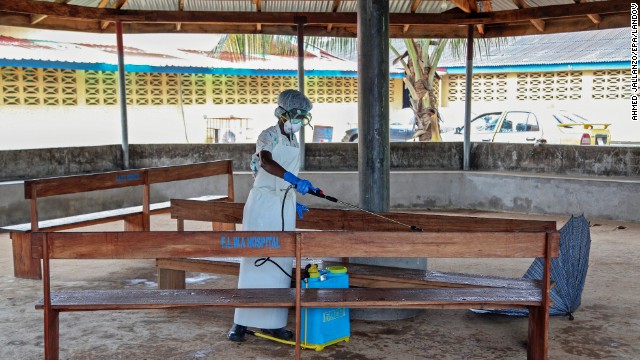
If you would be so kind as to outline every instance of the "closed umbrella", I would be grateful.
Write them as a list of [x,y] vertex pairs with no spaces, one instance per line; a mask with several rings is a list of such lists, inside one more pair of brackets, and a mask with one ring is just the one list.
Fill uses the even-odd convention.
[[[573,313],[579,308],[587,274],[591,240],[589,223],[583,215],[571,217],[559,231],[560,235],[559,257],[551,260],[551,281],[555,283],[549,294],[553,304],[550,309],[550,316],[563,316],[568,315],[572,321]],[[543,276],[544,259],[537,257],[524,275],[523,279],[534,279],[541,280]],[[479,313],[488,313],[521,316],[528,316],[528,310],[506,309],[485,310],[473,309],[472,311]]]

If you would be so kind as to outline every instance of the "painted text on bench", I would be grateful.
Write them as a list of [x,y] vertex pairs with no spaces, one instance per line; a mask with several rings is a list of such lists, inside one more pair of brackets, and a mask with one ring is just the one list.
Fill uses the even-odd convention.
[[250,236],[245,238],[244,236],[221,236],[221,248],[226,249],[230,249],[255,248],[259,249],[262,248],[280,248],[279,240],[277,236]]

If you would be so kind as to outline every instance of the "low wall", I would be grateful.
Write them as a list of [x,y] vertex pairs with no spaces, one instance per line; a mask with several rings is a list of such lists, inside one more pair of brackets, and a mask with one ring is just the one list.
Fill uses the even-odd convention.
[[[640,148],[590,147],[545,145],[537,147],[531,145],[474,143],[472,147],[472,172],[460,171],[462,160],[462,143],[391,143],[391,208],[428,209],[468,209],[545,214],[583,214],[596,218],[640,221],[640,213],[636,208],[640,200]],[[10,180],[117,170],[121,168],[120,147],[115,145],[82,148],[46,149],[14,151],[0,151],[0,179]],[[132,145],[129,150],[132,168],[182,164],[228,158],[234,160],[236,201],[244,201],[252,184],[252,176],[247,171],[251,154],[255,148],[253,144],[222,144],[208,145],[171,144],[167,145]],[[308,171],[302,173],[330,194],[349,203],[358,205],[357,144],[336,143],[332,144],[308,144],[306,156]],[[41,220],[141,204],[141,190],[133,188],[47,198],[39,200]],[[226,192],[226,177],[153,185],[152,202]],[[22,181],[6,181],[0,184],[0,226],[28,222],[29,212]],[[334,204],[307,195],[303,200],[313,206],[329,207]]]
[[562,175],[591,176],[611,176],[640,177],[640,147],[592,146],[546,145],[536,146],[524,144],[474,143],[471,150],[470,164],[473,169],[488,171],[500,171],[529,172]]
[[[589,218],[611,219],[640,222],[640,212],[636,211],[640,200],[640,180],[623,180],[607,178],[584,178],[488,172],[440,171],[393,171],[391,175],[391,208],[396,209],[446,210],[463,209],[557,215],[584,214]],[[129,188],[47,198],[39,200],[41,219],[46,219],[141,204],[141,189]],[[154,185],[152,191],[152,202],[166,201],[171,198],[184,198],[207,194],[226,194],[226,177],[219,176],[209,178]],[[327,194],[354,205],[359,204],[358,173],[350,171],[334,172],[303,172],[301,176],[310,180],[314,185],[322,188]],[[23,182],[11,182],[0,186],[1,205],[0,225],[29,222],[29,203],[22,198]],[[234,174],[236,202],[244,202],[253,183],[253,177],[248,171]],[[298,197],[298,201],[313,207],[346,207],[309,195]]]
[[[472,169],[484,171],[502,171],[584,176],[609,176],[640,177],[640,147],[612,147],[545,145],[472,143],[470,163]],[[90,147],[41,149],[10,151],[0,151],[0,181],[21,180],[35,178],[117,170],[122,168],[120,145]],[[150,145],[130,145],[130,163],[133,168],[183,164],[220,159],[233,159],[235,171],[245,171],[249,169],[250,156],[255,150],[255,144],[148,144]],[[423,143],[407,142],[403,143],[391,143],[390,164],[392,170],[458,170],[462,169],[463,153],[462,143]],[[306,166],[309,171],[357,171],[358,157],[358,143],[313,143],[306,146]]]

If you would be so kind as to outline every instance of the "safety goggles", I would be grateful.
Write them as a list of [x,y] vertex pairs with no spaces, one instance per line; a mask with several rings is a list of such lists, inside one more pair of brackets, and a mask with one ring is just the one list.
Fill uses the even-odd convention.
[[302,123],[302,127],[303,126],[309,125],[312,119],[312,117],[311,113],[306,110],[294,108],[286,111],[288,112],[290,121],[294,124]]

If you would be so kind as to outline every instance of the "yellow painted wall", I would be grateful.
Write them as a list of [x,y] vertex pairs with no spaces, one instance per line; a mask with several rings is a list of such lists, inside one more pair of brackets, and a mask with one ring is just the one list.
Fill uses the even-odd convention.
[[[276,102],[278,94],[285,89],[297,88],[297,78],[292,76],[241,76],[198,74],[126,73],[127,101],[129,105],[147,105],[242,104],[272,104]],[[117,73],[113,72],[11,67],[0,67],[0,105],[118,105]],[[342,77],[305,77],[305,91],[313,103],[356,103],[358,99],[358,78]],[[402,105],[402,79],[390,79],[390,101],[392,109],[399,109]]]

